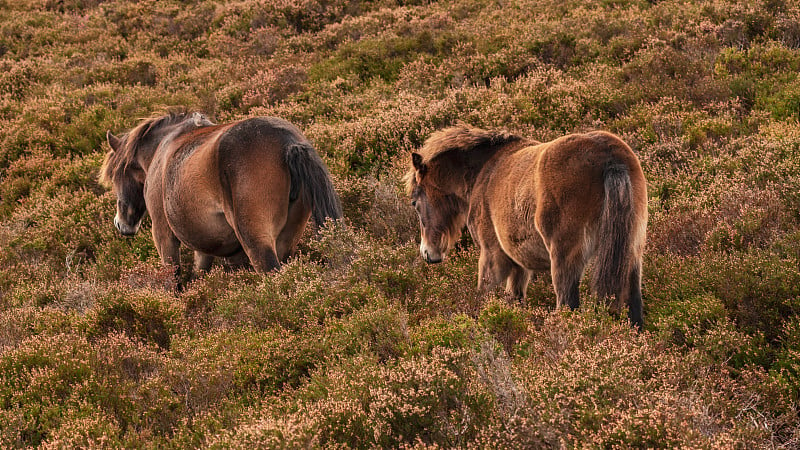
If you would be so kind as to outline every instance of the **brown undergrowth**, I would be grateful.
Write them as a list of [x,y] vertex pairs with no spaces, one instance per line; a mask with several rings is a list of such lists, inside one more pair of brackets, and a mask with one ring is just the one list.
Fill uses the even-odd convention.
[[[256,1],[0,0],[0,447],[85,448],[467,447],[494,448],[796,448],[800,443],[797,401],[800,387],[800,8],[790,1],[510,1],[322,0]],[[637,151],[648,181],[650,219],[644,269],[645,329],[638,334],[583,288],[584,305],[576,312],[556,311],[548,274],[533,278],[525,303],[511,304],[498,292],[481,298],[476,290],[477,251],[466,236],[442,265],[426,265],[418,256],[418,220],[399,186],[409,158],[431,132],[460,120],[480,127],[500,127],[540,141],[596,127],[618,133]],[[125,240],[113,229],[114,196],[96,183],[108,128],[118,133],[173,105],[202,110],[222,122],[261,114],[280,116],[301,127],[329,165],[344,206],[345,224],[305,235],[299,254],[273,274],[215,268],[176,295],[169,271],[162,270],[145,221],[141,234]]]

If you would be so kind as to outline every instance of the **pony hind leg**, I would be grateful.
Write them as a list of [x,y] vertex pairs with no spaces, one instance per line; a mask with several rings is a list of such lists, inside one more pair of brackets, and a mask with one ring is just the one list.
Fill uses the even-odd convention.
[[226,212],[226,216],[242,248],[256,271],[267,273],[277,269],[281,263],[277,250],[276,239],[287,222],[288,202],[288,183],[268,174],[260,176],[251,173],[249,177],[240,177],[231,188],[231,203],[230,210]]
[[267,273],[277,269],[280,265],[280,261],[275,250],[275,240],[268,236],[260,235],[252,236],[245,232],[239,238],[245,252],[255,270],[263,273]]
[[551,241],[551,275],[557,301],[557,307],[564,305],[568,306],[573,310],[577,309],[580,305],[579,286],[584,270],[586,263],[582,246],[581,244],[574,245],[565,240],[557,243]]
[[302,200],[298,199],[290,204],[288,213],[286,223],[276,239],[276,252],[279,258],[284,261],[294,254],[298,243],[305,229],[311,215],[311,210],[303,204]]
[[279,268],[281,263],[276,250],[276,240],[274,236],[278,234],[275,230],[282,228],[274,224],[277,219],[275,215],[271,215],[261,210],[251,207],[249,212],[245,208],[237,215],[234,230],[243,250],[255,270],[265,274]]
[[635,263],[630,273],[629,280],[629,292],[627,302],[629,307],[628,316],[630,323],[641,331],[643,324],[643,306],[641,288],[641,260],[640,262]]

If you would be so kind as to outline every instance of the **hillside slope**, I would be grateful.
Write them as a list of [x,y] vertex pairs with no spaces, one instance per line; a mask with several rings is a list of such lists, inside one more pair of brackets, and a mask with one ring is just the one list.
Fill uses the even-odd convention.
[[[0,446],[177,448],[370,447],[800,447],[800,318],[800,7],[791,1],[481,0],[290,0],[271,2],[253,0],[0,0]],[[467,237],[447,263],[430,267],[418,258],[418,222],[400,186],[410,155],[432,131],[459,122],[506,129],[541,141],[598,127],[621,135],[639,155],[648,181],[650,218],[644,269],[645,331],[637,334],[583,289],[584,304],[578,312],[554,311],[555,298],[547,275],[534,279],[525,304],[511,305],[498,293],[480,299],[476,291],[477,252]],[[226,272],[218,267],[174,296],[145,224],[136,238],[122,239],[112,225],[116,198],[96,183],[108,129],[120,133],[174,105],[206,112],[219,123],[262,114],[283,117],[302,128],[331,168],[349,226],[306,235],[299,255],[276,273]]]

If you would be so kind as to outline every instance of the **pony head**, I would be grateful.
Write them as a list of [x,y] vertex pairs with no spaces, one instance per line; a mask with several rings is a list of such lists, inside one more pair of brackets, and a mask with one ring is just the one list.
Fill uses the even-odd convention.
[[445,258],[448,251],[453,248],[461,236],[462,230],[466,223],[467,203],[459,194],[448,189],[448,183],[442,183],[437,177],[441,176],[442,168],[434,163],[424,162],[422,155],[413,152],[412,157],[413,169],[406,175],[407,189],[419,218],[421,234],[420,253],[423,259],[429,263],[439,263]]
[[163,116],[146,120],[129,132],[118,138],[108,130],[106,138],[112,150],[107,153],[100,171],[99,181],[102,185],[112,189],[117,198],[117,208],[114,223],[119,232],[125,236],[131,236],[137,233],[147,209],[144,197],[144,189],[147,167],[162,140],[171,133],[186,126],[195,127],[214,125],[203,115],[196,112],[191,114],[172,112]]
[[493,155],[496,150],[508,144],[522,141],[521,137],[504,132],[479,129],[459,122],[457,125],[434,133],[428,138],[418,153],[412,153],[411,170],[405,175],[406,189],[420,220],[421,234],[420,254],[428,263],[435,263],[442,261],[459,240],[466,224],[472,185],[485,162]]

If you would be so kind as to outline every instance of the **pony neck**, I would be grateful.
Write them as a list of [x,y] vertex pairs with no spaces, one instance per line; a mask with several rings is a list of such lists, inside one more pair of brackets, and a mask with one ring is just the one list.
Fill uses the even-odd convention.
[[149,138],[152,142],[152,145],[141,146],[136,153],[136,158],[141,167],[147,172],[154,158],[156,153],[161,146],[166,146],[179,136],[183,134],[190,129],[198,127],[191,120],[185,120],[184,121],[166,126],[156,132]]
[[154,157],[156,149],[161,144],[157,142],[155,145],[149,146],[145,149],[146,148],[140,148],[136,155],[136,159],[141,168],[146,172],[148,171]]
[[456,194],[469,204],[473,190],[478,178],[482,172],[488,169],[490,170],[496,164],[497,156],[503,153],[512,152],[526,145],[526,141],[518,141],[510,143],[487,147],[476,148],[466,152],[463,164],[463,184],[456,190]]

